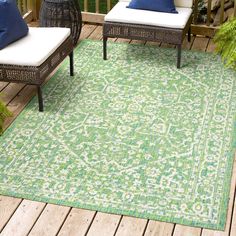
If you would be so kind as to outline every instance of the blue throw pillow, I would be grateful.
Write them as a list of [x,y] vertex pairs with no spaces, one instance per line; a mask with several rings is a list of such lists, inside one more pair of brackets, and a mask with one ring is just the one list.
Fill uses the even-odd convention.
[[17,7],[16,1],[14,0],[0,0],[0,49],[2,49],[8,45],[9,44],[27,35],[28,31],[28,27],[24,20],[23,19]]
[[176,10],[174,3],[174,0],[132,0],[128,6],[128,8],[137,9],[148,10],[161,12],[174,13],[178,13]]

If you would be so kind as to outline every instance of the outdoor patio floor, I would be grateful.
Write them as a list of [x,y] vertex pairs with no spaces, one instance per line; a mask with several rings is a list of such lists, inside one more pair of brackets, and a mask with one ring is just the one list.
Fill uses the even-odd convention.
[[[236,198],[235,193],[236,189],[236,159],[234,164],[227,221],[226,228],[224,232],[209,230],[200,228],[196,228],[175,224],[135,218],[125,216],[108,214],[92,211],[60,206],[3,196],[0,196],[0,235],[18,236],[19,235],[35,235],[39,236],[48,235],[64,235],[69,236],[78,235],[101,236],[113,236],[111,235],[122,236],[126,235],[133,236],[149,236],[153,235],[160,236],[227,236],[236,236]],[[18,115],[36,92],[36,88],[32,86],[20,84],[12,84],[0,82],[0,91],[3,96],[3,101],[7,104],[9,109],[13,112],[14,116],[5,123],[7,128]],[[214,46],[212,39],[201,37],[193,37],[191,43],[184,41],[183,48],[191,50],[197,50],[210,52],[214,51]],[[91,25],[85,24],[83,27],[80,40],[87,38],[97,40],[101,40],[102,36],[102,26]],[[121,39],[110,39],[113,41],[127,42],[133,44],[145,44],[145,42],[133,40],[133,41]],[[168,45],[155,43],[157,46],[168,47]],[[154,44],[149,42],[146,44]]]

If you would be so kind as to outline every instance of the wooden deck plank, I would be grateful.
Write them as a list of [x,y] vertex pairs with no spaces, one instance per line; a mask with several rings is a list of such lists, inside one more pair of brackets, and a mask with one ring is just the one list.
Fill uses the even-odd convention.
[[182,49],[190,50],[192,46],[195,39],[195,36],[193,36],[192,35],[191,40],[189,43],[187,38],[186,36],[182,44]]
[[[235,157],[233,169],[231,184],[230,194],[230,198],[229,202],[227,218],[226,226],[224,231],[217,231],[205,229],[203,229],[202,234],[202,236],[228,236],[230,233],[231,221],[234,202],[235,195],[236,177],[236,154]],[[231,222],[234,224],[236,224],[236,220],[235,222]]]
[[191,48],[192,50],[205,51],[206,51],[206,47],[207,49],[209,39],[204,37],[195,37]]
[[89,37],[94,30],[95,30],[97,26],[95,25],[93,25],[85,24],[82,28],[79,40],[80,41]]
[[145,45],[148,46],[153,46],[160,47],[161,43],[162,42],[159,42],[147,41]]
[[0,232],[11,217],[19,205],[21,203],[22,199],[16,198],[5,196],[0,196]]
[[172,236],[172,235],[174,228],[174,224],[170,223],[161,222],[150,220],[149,222],[146,230],[144,236]]
[[118,38],[117,37],[116,42],[126,43],[130,43],[132,41],[130,39]]
[[29,236],[37,236],[41,235],[46,236],[52,236],[57,234],[60,228],[68,214],[70,210],[70,207],[60,206],[51,204],[47,204],[47,205],[40,216],[38,220],[37,220],[29,234]]
[[108,38],[108,41],[113,42],[114,42],[118,39],[116,38]]
[[122,219],[116,234],[114,235],[117,236],[142,236],[144,233],[146,228],[147,222],[147,220],[145,219],[136,218],[125,216]]
[[108,41],[115,42],[117,39],[118,38],[108,38]]
[[173,236],[200,236],[201,234],[201,228],[190,227],[188,226],[180,225],[176,225],[176,227],[175,227]]
[[213,41],[213,39],[210,39],[208,45],[207,46],[207,50],[205,51],[210,52],[215,52],[216,46]]
[[8,223],[2,231],[0,236],[23,236],[28,234],[28,233],[31,229],[34,223],[37,219],[41,213],[46,204],[44,203],[31,201],[27,200],[23,200],[22,202],[15,212],[11,218]]
[[7,82],[0,82],[0,91],[1,91],[10,83]]
[[6,129],[15,119],[24,108],[33,96],[34,95],[36,94],[36,90],[35,86],[29,85],[28,85],[24,87],[17,95],[7,106],[9,110],[13,113],[13,116],[9,118],[7,118],[5,123],[4,124],[4,129]]
[[94,31],[90,34],[88,38],[90,39],[97,40],[101,40],[103,36],[102,35],[102,25],[101,27],[100,25],[96,27]]
[[89,228],[91,224],[96,213],[95,211],[91,211],[82,209],[79,209],[73,208],[70,213],[62,227],[60,231],[59,232],[58,236],[81,236],[85,235]]
[[162,42],[161,41],[160,47],[167,48],[175,48],[176,46],[175,45]]
[[231,222],[231,225],[230,236],[236,236],[236,194],[235,192],[234,205],[233,214]]
[[2,90],[1,95],[2,93],[1,97],[2,101],[6,104],[8,104],[19,92],[25,85],[24,84],[10,83],[6,88]]
[[132,41],[130,39],[126,39],[118,38],[117,37],[116,42],[121,43],[129,43]]
[[144,45],[146,42],[147,41],[141,40],[131,40],[130,44],[135,44]]
[[114,235],[119,224],[121,217],[120,215],[109,214],[103,213],[97,213],[96,217],[95,217],[91,226],[88,232],[87,236],[109,236]]

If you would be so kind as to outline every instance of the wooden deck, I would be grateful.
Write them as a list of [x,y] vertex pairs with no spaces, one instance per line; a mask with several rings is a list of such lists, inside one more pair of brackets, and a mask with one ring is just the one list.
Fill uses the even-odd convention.
[[[175,224],[135,218],[125,216],[108,214],[92,211],[60,206],[10,197],[0,196],[0,235],[17,236],[19,235],[42,236],[46,235],[51,236],[55,235],[74,236],[74,235],[103,236],[158,236],[236,236],[236,198],[235,193],[236,189],[236,160],[234,163],[233,175],[231,187],[230,200],[226,228],[224,232],[208,230],[200,228],[196,228]],[[7,104],[9,109],[13,112],[14,116],[6,122],[6,128],[15,119],[36,92],[35,86],[26,86],[22,84],[11,84],[0,82],[0,91],[3,95],[3,101]],[[184,48],[190,50],[198,50],[212,52],[214,49],[214,45],[211,39],[208,38],[194,37],[190,43],[184,41]],[[87,38],[92,39],[101,40],[102,36],[102,26],[89,25],[85,24],[82,30],[81,39]],[[135,41],[120,39],[111,39],[115,41],[125,42],[133,44],[154,44],[149,42]],[[168,45],[154,43],[158,46],[163,47],[168,47]]]

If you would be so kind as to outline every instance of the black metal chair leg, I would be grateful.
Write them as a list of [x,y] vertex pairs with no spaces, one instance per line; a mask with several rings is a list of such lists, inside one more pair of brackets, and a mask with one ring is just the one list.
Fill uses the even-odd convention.
[[44,109],[43,104],[42,90],[40,86],[37,86],[38,97],[39,107],[39,111],[42,112],[43,112]]
[[107,60],[107,37],[103,37],[103,59],[106,60]]
[[177,67],[179,70],[181,63],[181,45],[177,45]]
[[191,27],[190,25],[188,32],[188,42],[191,42]]
[[70,76],[74,76],[74,55],[73,51],[72,51],[69,56],[70,60]]

